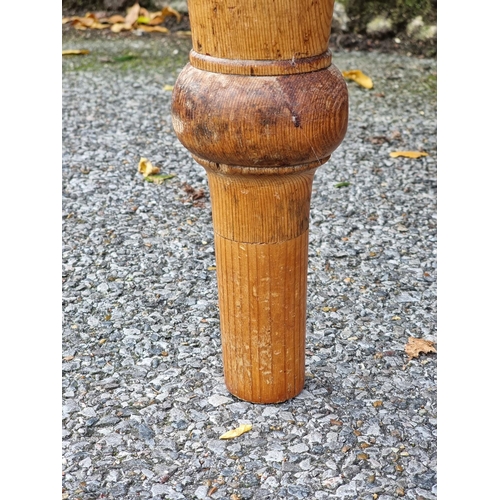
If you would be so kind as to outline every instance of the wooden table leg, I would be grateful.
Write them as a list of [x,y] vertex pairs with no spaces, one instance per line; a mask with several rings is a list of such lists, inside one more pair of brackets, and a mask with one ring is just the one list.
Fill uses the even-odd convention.
[[296,396],[304,387],[307,262],[309,211],[314,171],[326,161],[341,142],[347,129],[348,113],[347,89],[341,73],[332,64],[328,45],[333,0],[220,1],[210,0],[190,0],[189,9],[193,40],[190,62],[179,75],[172,95],[172,115],[175,132],[183,144],[207,171],[212,203],[225,382],[229,391],[239,398],[256,403],[277,403]]

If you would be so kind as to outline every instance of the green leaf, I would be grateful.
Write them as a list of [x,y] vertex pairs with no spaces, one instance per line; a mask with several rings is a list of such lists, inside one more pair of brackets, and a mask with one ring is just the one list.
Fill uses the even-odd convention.
[[347,187],[351,184],[348,182],[340,182],[335,185],[335,188],[338,188]]
[[125,54],[127,55],[118,56],[113,58],[114,61],[117,62],[124,62],[136,59],[138,58],[138,56],[133,54]]

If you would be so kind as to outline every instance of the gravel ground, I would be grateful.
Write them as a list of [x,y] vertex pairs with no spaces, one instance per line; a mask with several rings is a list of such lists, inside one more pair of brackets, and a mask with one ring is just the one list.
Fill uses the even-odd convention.
[[[345,140],[329,161],[317,170],[312,195],[309,257],[306,380],[305,390],[295,399],[276,405],[258,405],[240,401],[228,392],[223,382],[210,199],[205,173],[177,140],[170,123],[170,92],[164,90],[186,61],[187,43],[154,36],[88,39],[63,39],[63,48],[91,48],[89,56],[63,59],[63,311],[62,346],[63,499],[324,499],[436,499],[436,354],[424,354],[411,361],[403,350],[410,336],[436,341],[436,60],[377,53],[336,52],[333,59],[340,70],[361,69],[373,78],[375,86],[370,92],[349,81],[350,123]],[[136,169],[141,156],[175,177],[159,185],[145,182]],[[232,441],[218,440],[220,434],[243,423],[252,423],[253,430]],[[424,150],[430,155],[421,159],[390,158],[390,150]],[[132,52],[140,57],[121,57]]]

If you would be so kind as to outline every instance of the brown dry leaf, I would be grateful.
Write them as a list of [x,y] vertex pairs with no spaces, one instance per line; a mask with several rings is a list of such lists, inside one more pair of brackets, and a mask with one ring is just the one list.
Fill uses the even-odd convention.
[[178,23],[181,21],[182,17],[180,13],[176,10],[168,6],[167,6],[162,9],[161,14],[164,18],[171,16],[176,17]]
[[[125,19],[123,16],[119,15],[113,15],[107,19],[107,22],[111,24],[121,23],[125,23]],[[101,20],[101,22],[104,22],[104,20]]]
[[152,25],[157,25],[163,23],[165,19],[165,16],[163,16],[161,11],[157,12],[154,12],[150,14],[150,20],[149,25],[154,26]]
[[89,28],[94,24],[95,20],[89,17],[78,17],[72,20],[71,23],[76,29]]
[[148,20],[151,16],[151,15],[147,9],[143,7],[140,7],[139,12],[139,17],[148,18]]
[[390,153],[390,157],[396,158],[397,157],[418,158],[428,156],[428,153],[424,152],[416,151],[396,151]]
[[411,337],[409,337],[408,342],[405,347],[405,351],[409,358],[410,359],[418,357],[420,353],[431,353],[429,352],[437,353],[434,342],[428,340]]
[[379,407],[383,405],[383,402],[379,400],[380,401],[375,401],[372,403],[375,408]]
[[113,32],[118,33],[124,30],[126,31],[131,29],[130,25],[128,25],[124,23],[116,23],[112,25],[110,29]]
[[218,438],[220,439],[233,439],[243,434],[244,433],[248,432],[252,429],[252,425],[250,424],[245,424],[241,425],[237,428],[231,430],[223,434]]
[[336,425],[341,426],[344,424],[340,421],[335,419],[330,419],[330,424],[332,425]]
[[82,55],[89,54],[90,51],[86,49],[79,49],[77,50],[63,50],[62,53],[63,56],[68,55]]
[[144,177],[146,177],[152,175],[157,174],[160,172],[160,168],[153,166],[149,160],[141,157],[138,166],[138,171],[144,175]]
[[343,71],[342,74],[345,78],[352,80],[359,85],[364,88],[369,89],[373,89],[373,83],[370,77],[366,75],[360,70],[350,70],[348,71]]
[[148,32],[153,32],[168,33],[169,31],[168,29],[162,26],[153,26],[145,25],[141,25],[137,27],[139,28],[138,29]]
[[139,16],[139,13],[141,8],[138,2],[136,2],[133,6],[128,9],[127,8],[127,13],[125,19],[125,23],[128,24],[133,25],[137,20]]
[[91,25],[90,29],[104,29],[109,28],[109,26],[108,24],[104,24],[100,22],[96,21]]
[[192,33],[191,31],[180,31],[182,30],[175,32],[176,35],[181,36],[189,37],[193,34]]
[[357,459],[360,460],[367,460],[369,457],[369,455],[365,453],[359,453],[361,454],[357,454]]

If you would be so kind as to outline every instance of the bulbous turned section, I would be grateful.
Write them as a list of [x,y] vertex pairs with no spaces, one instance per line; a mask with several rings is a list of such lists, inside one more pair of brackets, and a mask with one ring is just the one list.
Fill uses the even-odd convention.
[[344,78],[332,64],[328,44],[334,0],[231,0],[189,0],[189,10],[193,41],[190,61],[179,75],[172,94],[172,121],[177,137],[207,171],[212,203],[225,382],[230,392],[239,398],[258,403],[277,403],[296,396],[303,389],[305,373],[306,296],[309,212],[313,178],[316,168],[325,163],[344,138],[348,120],[348,95]]
[[346,84],[339,70],[333,66],[317,71],[299,74],[272,76],[250,77],[214,73],[200,70],[188,64],[179,75],[173,92],[172,113],[173,125],[179,139],[184,146],[199,158],[216,163],[252,167],[276,167],[300,165],[327,159],[343,140],[347,127],[348,105]]

